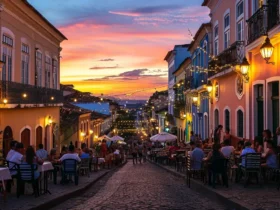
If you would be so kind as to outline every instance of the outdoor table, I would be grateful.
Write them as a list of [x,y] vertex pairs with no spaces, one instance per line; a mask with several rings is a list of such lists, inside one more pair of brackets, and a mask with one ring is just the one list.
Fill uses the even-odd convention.
[[1,167],[0,170],[0,178],[2,182],[3,189],[4,201],[6,201],[6,191],[5,180],[10,180],[12,179],[9,168],[5,167]]
[[44,194],[48,193],[51,194],[49,190],[48,189],[48,173],[50,170],[54,170],[54,168],[51,162],[44,162],[43,164],[38,166],[38,171],[41,172],[41,173],[43,177],[43,190],[41,187],[41,179],[40,182],[40,189],[41,189],[40,191]]

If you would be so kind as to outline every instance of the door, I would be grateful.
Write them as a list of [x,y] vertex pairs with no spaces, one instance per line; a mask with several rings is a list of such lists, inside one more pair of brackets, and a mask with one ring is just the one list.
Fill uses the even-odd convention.
[[23,143],[25,149],[30,146],[30,130],[26,128],[22,131],[21,136],[21,143]]
[[2,157],[6,157],[7,154],[10,149],[10,144],[13,139],[13,134],[12,130],[10,126],[8,126],[4,129],[3,138],[3,145],[1,145],[0,144],[0,148],[1,146],[3,147],[1,148],[0,149],[1,150],[3,151],[2,154],[0,152],[0,156]]
[[43,128],[40,126],[36,128],[36,149],[38,149],[39,144],[42,144],[43,142]]

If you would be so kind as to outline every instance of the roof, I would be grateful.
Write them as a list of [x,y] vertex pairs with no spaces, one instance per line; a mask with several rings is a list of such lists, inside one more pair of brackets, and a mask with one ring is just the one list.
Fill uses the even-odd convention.
[[182,67],[184,65],[188,62],[186,61],[190,61],[192,59],[189,57],[187,57],[179,66],[176,70],[172,73],[173,75],[179,71]]
[[190,44],[188,48],[190,50],[193,46],[199,35],[202,31],[203,29],[204,28],[208,26],[211,27],[211,23],[204,23],[202,24],[201,24],[200,28],[199,28],[194,37],[192,42]]
[[68,40],[66,36],[65,36],[52,24],[37,10],[26,0],[22,0],[23,3],[25,4],[32,10],[47,24],[63,38],[63,39]]
[[210,0],[204,0],[201,6],[207,6],[207,4],[208,4]]
[[177,47],[181,47],[188,48],[189,46],[189,44],[183,44],[181,45],[175,45],[173,50],[169,51],[165,57],[164,59],[166,62],[174,51],[175,48]]

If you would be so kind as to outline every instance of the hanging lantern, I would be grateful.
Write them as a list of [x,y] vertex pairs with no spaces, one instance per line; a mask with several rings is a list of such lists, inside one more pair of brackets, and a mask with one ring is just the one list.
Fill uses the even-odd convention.
[[273,45],[270,43],[270,39],[267,37],[265,41],[261,47],[260,50],[262,56],[266,61],[267,65],[268,63],[272,63],[274,62],[269,62],[269,60],[271,57],[273,53],[274,49]]
[[243,75],[247,75],[248,73],[250,64],[249,63],[246,57],[244,57],[242,63],[240,65],[240,70],[242,74]]
[[209,80],[207,84],[207,90],[209,93],[212,92],[213,87],[211,81]]

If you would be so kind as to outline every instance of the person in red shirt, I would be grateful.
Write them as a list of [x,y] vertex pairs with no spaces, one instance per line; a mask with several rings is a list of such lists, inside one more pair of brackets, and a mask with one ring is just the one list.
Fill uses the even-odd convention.
[[107,153],[107,147],[106,140],[102,140],[101,149],[101,155],[104,159],[106,157]]

